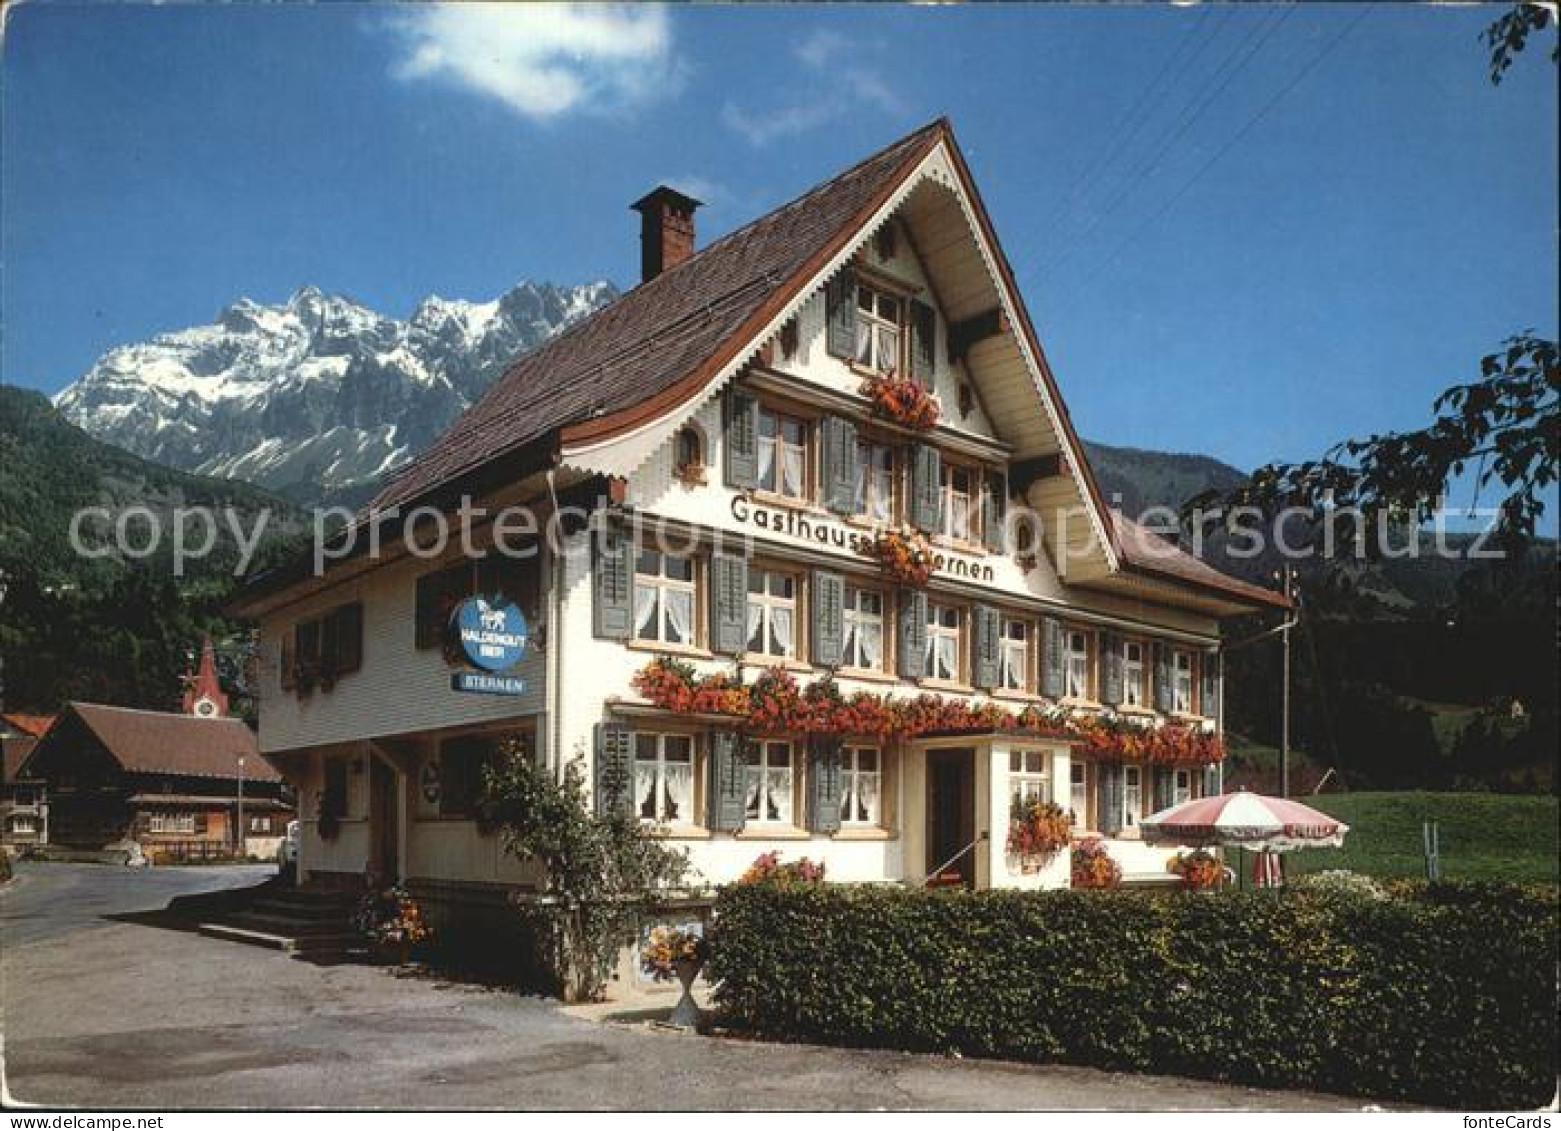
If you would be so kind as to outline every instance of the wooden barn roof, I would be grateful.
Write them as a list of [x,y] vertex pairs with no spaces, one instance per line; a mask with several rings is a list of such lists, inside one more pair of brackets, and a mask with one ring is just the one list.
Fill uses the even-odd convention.
[[[72,701],[67,707],[126,771],[236,780],[240,775],[238,760],[244,758],[243,777],[249,782],[280,782],[280,775],[260,757],[255,733],[241,720],[226,718],[217,719]],[[56,727],[37,749],[42,751],[66,728]]]

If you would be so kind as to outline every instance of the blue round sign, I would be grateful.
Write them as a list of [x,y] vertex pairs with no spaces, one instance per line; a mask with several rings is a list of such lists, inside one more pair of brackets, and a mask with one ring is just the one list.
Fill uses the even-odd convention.
[[529,637],[529,630],[526,618],[518,606],[503,597],[470,597],[458,605],[452,619],[462,652],[474,666],[489,672],[501,672],[513,667],[523,658]]

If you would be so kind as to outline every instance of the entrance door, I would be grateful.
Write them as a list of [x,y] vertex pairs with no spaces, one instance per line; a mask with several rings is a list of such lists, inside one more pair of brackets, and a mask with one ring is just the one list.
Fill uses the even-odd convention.
[[393,883],[399,881],[399,818],[396,797],[397,774],[382,758],[372,753],[368,756],[369,768],[369,867],[383,883]]
[[927,837],[927,870],[939,869],[936,875],[928,875],[927,886],[956,885],[974,886],[977,847],[969,847],[975,838],[974,751],[970,748],[929,750],[927,756]]

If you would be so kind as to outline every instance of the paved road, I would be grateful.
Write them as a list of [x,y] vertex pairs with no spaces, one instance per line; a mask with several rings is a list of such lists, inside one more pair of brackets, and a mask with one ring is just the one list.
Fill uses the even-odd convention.
[[93,1107],[405,1107],[673,1109],[683,1108],[1232,1109],[1351,1110],[1361,1103],[1333,1097],[1232,1088],[1191,1081],[897,1054],[712,1039],[581,1019],[541,999],[352,965],[320,967],[263,950],[142,923],[102,919],[102,915],[159,908],[173,894],[258,880],[266,869],[128,869],[94,865],[21,864],[16,882],[0,894],[0,997],[8,1098],[14,1102]]

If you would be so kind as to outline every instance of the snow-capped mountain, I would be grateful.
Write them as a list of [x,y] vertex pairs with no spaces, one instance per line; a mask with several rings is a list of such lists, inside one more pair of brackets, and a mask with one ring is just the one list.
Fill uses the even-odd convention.
[[617,297],[616,287],[605,281],[570,287],[524,281],[493,301],[476,303],[429,296],[405,322],[389,318],[348,299],[304,286],[282,305],[264,305],[243,298],[223,310],[213,323],[157,336],[147,342],[113,348],[53,399],[64,415],[93,435],[152,460],[199,473],[244,479],[308,499],[377,479],[428,445],[462,409],[489,387],[509,361]]

